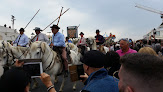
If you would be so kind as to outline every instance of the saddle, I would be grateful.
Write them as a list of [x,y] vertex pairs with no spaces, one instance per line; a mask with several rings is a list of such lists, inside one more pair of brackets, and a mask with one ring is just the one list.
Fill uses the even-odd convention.
[[78,47],[79,49],[79,51],[83,56],[86,51],[86,46],[82,45],[79,45]]
[[57,55],[61,60],[63,64],[64,61],[62,57],[62,53],[63,47],[59,47],[53,46],[53,50],[57,53]]
[[[64,47],[58,47],[54,46],[56,47],[53,46],[53,50],[56,51],[58,57],[61,59],[61,60],[63,64],[64,60],[62,57],[62,51]],[[66,50],[68,62],[69,63],[73,62],[72,61],[71,57],[70,56],[71,53],[69,49],[67,47]]]

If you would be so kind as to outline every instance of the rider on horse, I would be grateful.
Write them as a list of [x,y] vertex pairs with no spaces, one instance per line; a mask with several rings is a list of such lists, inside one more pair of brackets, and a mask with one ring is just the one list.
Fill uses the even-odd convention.
[[67,58],[66,47],[65,43],[64,36],[62,33],[58,32],[60,28],[61,27],[56,26],[58,25],[54,25],[50,27],[52,31],[53,34],[52,39],[52,43],[51,41],[50,46],[53,46],[53,50],[55,50],[55,51],[60,49],[61,51],[63,61],[65,72],[64,71],[64,76],[67,77],[68,75],[68,62]]
[[82,51],[80,51],[83,56],[86,50],[86,39],[82,36],[84,36],[84,33],[82,32],[79,34],[81,37],[78,42],[77,45],[81,50]]

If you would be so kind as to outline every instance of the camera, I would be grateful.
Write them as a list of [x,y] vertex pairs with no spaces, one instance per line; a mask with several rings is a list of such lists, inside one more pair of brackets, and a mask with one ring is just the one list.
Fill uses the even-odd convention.
[[80,80],[82,80],[82,77],[81,79],[80,75],[84,75],[84,73],[83,64],[79,64],[81,65],[75,65],[69,66],[70,78],[72,82]]
[[42,72],[43,74],[42,64],[41,59],[19,59],[18,62],[24,62],[23,69],[23,70],[27,72],[31,77],[32,78],[40,77],[41,75]]
[[23,70],[27,72],[31,77],[32,78],[40,77],[41,75],[42,72],[43,74],[42,63],[43,62],[27,62],[29,63],[24,63],[23,68]]

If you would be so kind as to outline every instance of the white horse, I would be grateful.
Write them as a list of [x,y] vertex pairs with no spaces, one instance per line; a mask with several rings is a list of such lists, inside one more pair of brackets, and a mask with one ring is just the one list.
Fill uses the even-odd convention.
[[72,40],[71,40],[73,44],[77,45],[77,44],[79,40],[79,38],[72,38]]
[[[90,46],[90,50],[97,50],[97,46],[96,43],[95,38],[91,37],[87,38],[86,37],[86,41],[89,48]],[[109,50],[109,48],[105,46],[103,46],[100,51],[104,52],[102,53],[107,53]]]
[[1,58],[0,62],[0,66],[6,66],[10,67],[14,62],[14,59],[22,59],[29,58],[28,50],[30,50],[26,47],[19,47],[21,46],[15,47],[13,46],[9,43],[5,41],[1,40],[0,41],[0,54],[1,52],[0,56]]
[[2,62],[2,57],[3,59],[2,52],[3,54],[3,49],[1,48],[2,46],[0,44],[0,77],[1,77],[4,71],[3,66],[4,66],[4,62]]
[[86,38],[87,45],[90,49],[91,50],[97,50],[96,41],[95,43],[95,38],[91,37],[87,37],[89,38]]
[[76,53],[78,53],[78,48],[75,44],[67,42],[64,44],[66,44],[66,48],[69,48],[67,49],[72,50]]
[[[32,43],[30,46],[30,58],[33,59],[42,59],[43,66],[43,70],[51,76],[51,80],[54,82],[55,78],[55,76],[61,73],[63,69],[63,65],[61,60],[58,56],[56,52],[54,51],[44,42],[37,41],[37,42]],[[71,52],[70,56],[72,59],[72,64],[79,64],[79,58],[75,52],[71,50],[69,51]],[[63,80],[59,91],[62,91],[64,83],[64,77]]]

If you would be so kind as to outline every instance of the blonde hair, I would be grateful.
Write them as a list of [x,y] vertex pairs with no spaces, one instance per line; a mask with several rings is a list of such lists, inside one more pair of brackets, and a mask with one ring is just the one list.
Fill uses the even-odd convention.
[[145,47],[141,48],[138,52],[139,53],[143,53],[153,55],[158,56],[154,50],[150,47]]

